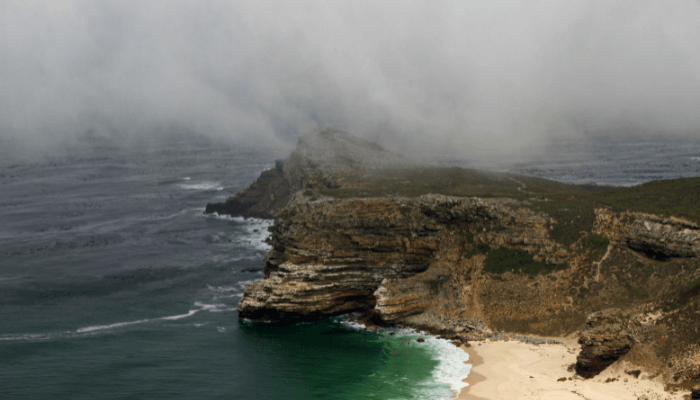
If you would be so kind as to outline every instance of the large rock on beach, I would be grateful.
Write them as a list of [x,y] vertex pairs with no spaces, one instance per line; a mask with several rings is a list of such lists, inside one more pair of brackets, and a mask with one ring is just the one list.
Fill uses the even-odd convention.
[[579,343],[583,346],[577,358],[576,372],[587,379],[595,376],[628,352],[635,341],[633,332],[629,328],[629,318],[620,309],[609,309],[602,311],[596,312],[588,316],[585,330],[580,333]]

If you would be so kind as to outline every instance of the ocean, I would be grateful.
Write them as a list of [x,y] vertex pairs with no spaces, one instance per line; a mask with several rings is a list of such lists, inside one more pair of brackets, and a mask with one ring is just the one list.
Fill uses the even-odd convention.
[[270,221],[202,215],[207,202],[219,201],[252,183],[263,170],[273,167],[280,155],[270,150],[234,146],[194,138],[142,146],[121,147],[107,141],[87,141],[42,159],[20,160],[6,149],[0,160],[0,399],[434,399],[448,397],[468,374],[467,355],[444,340],[425,336],[426,343],[416,343],[419,333],[408,331],[366,333],[343,317],[276,328],[263,323],[238,323],[237,304],[246,284],[262,278],[263,256],[270,247],[264,243]]
[[[285,156],[270,149],[231,145],[199,137],[183,137],[142,146],[122,146],[108,140],[86,140],[44,157],[19,157],[9,148],[0,149],[0,399],[408,399],[442,399],[463,387],[470,368],[467,355],[446,341],[409,330],[366,332],[343,317],[282,327],[238,321],[237,304],[246,284],[262,278],[263,256],[270,247],[264,243],[271,221],[202,215],[207,202],[219,202],[253,182],[262,170],[273,168],[275,158]],[[575,146],[547,160],[491,160],[483,166],[575,183],[634,184],[648,180],[700,175],[700,143],[660,141],[643,145],[624,143],[583,150]],[[426,343],[416,343],[418,337],[426,337]]]

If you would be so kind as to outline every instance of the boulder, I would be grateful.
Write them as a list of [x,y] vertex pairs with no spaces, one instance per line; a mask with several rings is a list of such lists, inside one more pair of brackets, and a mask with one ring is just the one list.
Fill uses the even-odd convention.
[[585,330],[581,333],[578,342],[583,346],[577,358],[576,372],[584,378],[590,378],[598,374],[629,351],[635,341],[633,333],[629,328],[629,317],[618,309],[609,309],[602,311],[596,312],[588,316]]

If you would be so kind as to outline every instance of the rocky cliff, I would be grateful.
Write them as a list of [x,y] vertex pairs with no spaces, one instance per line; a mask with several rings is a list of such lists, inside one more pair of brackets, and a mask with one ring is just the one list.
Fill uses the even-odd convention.
[[618,213],[606,208],[596,209],[596,223],[594,227],[594,232],[604,235],[610,239],[613,244],[624,246],[644,254],[654,259],[663,260],[675,257],[687,258],[700,256],[700,225],[681,219],[672,217],[666,218],[645,213],[627,211]]
[[[273,238],[273,249],[266,257],[265,280],[248,286],[239,306],[241,318],[292,321],[326,317],[348,312],[374,309],[383,320],[396,320],[397,316],[421,313],[431,294],[430,287],[439,289],[440,277],[452,278],[451,264],[439,260],[451,252],[456,244],[467,253],[479,243],[488,243],[535,254],[535,259],[555,264],[563,261],[560,257],[567,253],[563,248],[547,238],[547,217],[525,208],[513,209],[514,201],[507,199],[475,199],[428,195],[417,198],[340,199],[324,198],[310,199],[302,192],[296,194],[279,216]],[[417,284],[419,285],[429,276],[436,282],[410,294],[416,302],[398,300],[390,295],[404,279],[430,269]],[[472,241],[454,239],[455,234],[473,237]],[[378,298],[373,294],[379,290]]]
[[[289,174],[289,188],[303,187],[293,194],[277,214],[272,250],[266,255],[265,279],[248,285],[239,304],[239,318],[288,323],[359,311],[375,324],[411,326],[461,340],[500,336],[495,331],[523,334],[562,335],[580,332],[583,349],[579,371],[589,377],[621,356],[662,376],[671,384],[700,378],[700,252],[700,226],[691,220],[605,206],[606,197],[586,194],[573,187],[527,177],[417,166],[399,158],[399,164],[378,162],[365,170],[347,159],[333,167],[333,154],[348,146],[330,143],[337,134],[326,135],[323,155],[309,161],[311,146],[304,145],[284,162],[280,175]],[[625,317],[615,322],[598,311],[619,308]],[[477,198],[473,193],[507,194]],[[402,171],[389,169],[402,163],[408,167]],[[624,330],[635,335],[610,334]]]

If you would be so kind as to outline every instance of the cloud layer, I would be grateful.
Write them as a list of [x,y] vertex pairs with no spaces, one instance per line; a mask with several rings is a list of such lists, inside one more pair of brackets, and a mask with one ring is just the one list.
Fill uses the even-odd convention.
[[294,142],[298,134],[318,126],[335,126],[410,154],[441,158],[500,150],[509,151],[561,137],[639,134],[700,135],[700,4],[696,1],[661,2],[644,0],[551,2],[547,1],[452,2],[338,1],[213,1],[156,0],[44,1],[11,0],[0,2],[0,137],[47,144],[77,138],[87,134],[129,138],[178,131],[262,143]]

